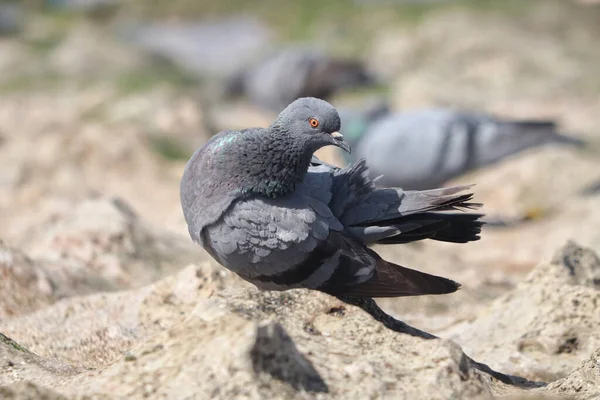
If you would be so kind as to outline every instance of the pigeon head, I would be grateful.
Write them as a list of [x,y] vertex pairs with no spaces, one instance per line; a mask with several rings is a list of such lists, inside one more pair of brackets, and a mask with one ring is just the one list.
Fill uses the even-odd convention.
[[213,137],[203,147],[190,168],[196,168],[196,173],[212,177],[210,183],[202,190],[211,191],[220,195],[238,195],[249,196],[258,195],[274,198],[287,195],[292,192],[297,184],[301,183],[306,175],[314,152],[320,148],[329,145],[334,145],[350,152],[349,146],[338,131],[340,127],[340,118],[335,108],[325,101],[314,98],[300,98],[284,109],[269,128],[250,128],[239,131],[224,131]]
[[340,118],[335,108],[324,100],[308,97],[306,98],[300,98],[293,102],[281,112],[271,127],[272,131],[290,135],[294,141],[303,143],[304,150],[311,154],[320,148],[329,145],[333,145],[339,147],[350,154],[351,150],[349,144],[343,139],[343,135],[339,133],[341,126]]

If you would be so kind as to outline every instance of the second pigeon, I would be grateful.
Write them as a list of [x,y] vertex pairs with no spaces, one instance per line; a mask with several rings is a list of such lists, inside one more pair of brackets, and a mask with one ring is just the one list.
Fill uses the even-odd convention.
[[353,148],[352,156],[342,155],[347,162],[364,158],[368,161],[371,178],[382,176],[377,185],[423,190],[440,187],[449,180],[476,169],[492,164],[530,148],[551,144],[565,144],[580,147],[586,146],[583,140],[559,133],[556,125],[553,121],[523,120],[506,120],[488,114],[448,109],[427,109],[393,113],[380,104],[360,112],[353,110],[342,110],[343,133]]

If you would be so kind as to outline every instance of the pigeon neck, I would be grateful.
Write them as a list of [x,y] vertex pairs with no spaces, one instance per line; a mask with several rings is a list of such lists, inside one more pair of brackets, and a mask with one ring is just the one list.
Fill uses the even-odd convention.
[[307,172],[314,150],[308,148],[307,144],[291,135],[280,127],[275,126],[268,129],[266,134],[257,135],[253,138],[258,142],[255,147],[256,153],[252,154],[252,171],[243,178],[242,193],[262,195],[272,198],[284,196],[294,191],[296,184],[302,182]]

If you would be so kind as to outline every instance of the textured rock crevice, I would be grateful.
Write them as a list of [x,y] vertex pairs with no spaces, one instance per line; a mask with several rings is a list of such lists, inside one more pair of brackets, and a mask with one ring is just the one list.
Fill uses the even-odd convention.
[[254,372],[258,374],[262,373],[266,373],[276,379],[289,383],[294,389],[298,390],[302,389],[308,392],[319,392],[328,393],[328,387],[310,361],[301,354],[297,349],[293,341],[280,324],[274,323],[270,324],[259,326],[256,333],[256,341],[250,353]]
[[600,261],[596,252],[568,241],[549,261],[540,263],[523,282],[511,291],[494,301],[487,311],[473,321],[456,325],[440,335],[456,340],[467,352],[477,359],[493,360],[489,364],[495,369],[500,369],[512,374],[521,375],[533,380],[554,381],[564,377],[580,365],[594,351],[600,347],[600,315],[597,311],[600,304],[600,287],[597,283]]

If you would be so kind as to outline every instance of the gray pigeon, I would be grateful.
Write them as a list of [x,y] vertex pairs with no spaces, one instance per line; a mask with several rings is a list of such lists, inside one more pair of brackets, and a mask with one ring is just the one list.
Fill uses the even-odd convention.
[[376,189],[369,177],[364,159],[340,169],[321,162],[311,154],[321,147],[331,145],[350,150],[339,131],[340,119],[336,110],[328,102],[313,98],[301,98],[289,105],[268,128],[251,128],[238,131],[224,131],[214,136],[192,156],[185,169],[181,183],[181,204],[191,237],[224,266],[258,287],[267,290],[285,290],[295,288],[313,289],[339,296],[372,297],[392,297],[452,293],[460,287],[455,281],[402,267],[384,260],[367,246],[374,244],[394,244],[429,239],[447,242],[462,243],[478,240],[481,227],[480,214],[450,211],[473,208],[480,205],[471,203],[472,194],[466,191],[469,185],[418,192],[390,188]]
[[0,3],[0,36],[6,36],[18,34],[22,31],[25,23],[25,11],[22,4],[16,2]]
[[447,181],[470,171],[496,162],[529,148],[554,143],[582,146],[586,144],[581,140],[558,133],[556,124],[551,121],[529,121],[505,120],[487,114],[446,109],[430,109],[396,113],[379,113],[372,117],[347,112],[342,118],[344,136],[353,148],[353,156],[343,155],[348,162],[362,158],[367,159],[371,179],[382,175],[377,185],[400,187],[413,190],[423,190],[439,187]]
[[315,97],[326,99],[341,90],[371,85],[377,83],[375,77],[368,73],[362,63],[356,60],[338,58],[328,55],[317,49],[300,46],[291,46],[271,54],[257,62],[231,75],[226,85],[225,93],[227,97],[244,96],[257,105],[268,110],[279,112],[294,100],[301,97]]
[[261,51],[269,42],[271,35],[270,31],[257,19],[244,16],[233,16],[225,18],[197,21],[179,22],[127,23],[119,26],[118,33],[120,37],[159,59],[167,60],[195,77],[224,78],[243,66],[257,51]]
[[580,193],[584,196],[593,196],[599,194],[600,194],[600,181],[598,181],[584,188]]

